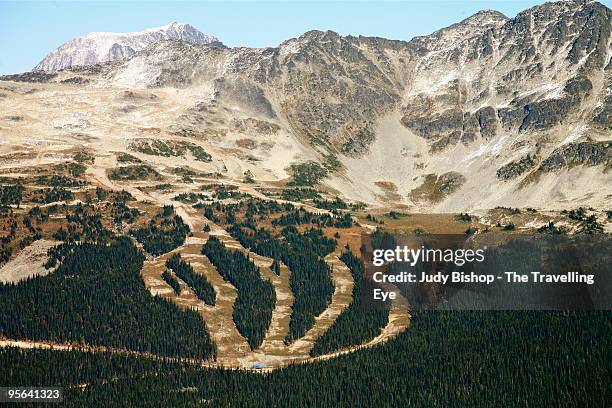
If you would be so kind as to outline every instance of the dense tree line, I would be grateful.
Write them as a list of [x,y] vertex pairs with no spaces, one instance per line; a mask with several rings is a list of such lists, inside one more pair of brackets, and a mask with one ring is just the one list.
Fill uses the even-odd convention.
[[[612,323],[607,312],[453,312],[427,311],[414,313],[410,329],[391,342],[326,361],[292,366],[265,375],[231,370],[211,369],[101,354],[39,350],[0,349],[0,376],[3,385],[60,385],[67,387],[64,404],[68,406],[129,406],[133,405],[198,406],[205,400],[212,406],[251,407],[349,407],[447,407],[451,406],[490,407],[552,406],[557,407],[603,407],[609,405],[612,347]],[[84,389],[77,384],[89,384]]]
[[11,257],[13,253],[13,247],[10,245],[16,236],[18,224],[15,218],[14,218],[9,221],[8,226],[4,225],[2,229],[2,235],[0,238],[0,263],[7,262]]
[[0,206],[4,206],[17,205],[18,207],[21,202],[24,190],[24,187],[20,185],[9,185],[5,186],[0,186]]
[[207,304],[213,306],[215,305],[216,295],[214,288],[206,278],[206,277],[195,272],[192,266],[181,258],[180,254],[176,253],[171,256],[166,262],[166,266],[169,268],[192,289],[198,298]]
[[164,206],[162,210],[144,227],[136,229],[132,229],[130,232],[143,246],[146,251],[154,255],[160,255],[168,252],[182,245],[190,231],[189,226],[185,224],[180,216],[176,215],[172,206]]
[[313,205],[318,208],[329,210],[336,210],[340,209],[345,210],[349,208],[348,204],[343,200],[339,197],[335,197],[335,199],[333,200],[313,199]]
[[68,187],[66,188],[74,187],[78,187],[82,186],[86,184],[83,180],[76,179],[74,178],[56,174],[49,174],[45,175],[36,176],[33,180],[35,184],[38,184],[53,187]]
[[201,193],[187,192],[189,193],[181,193],[175,196],[173,199],[180,202],[193,204],[198,202],[200,201],[204,201],[209,199],[209,196]]
[[312,224],[320,227],[350,228],[353,224],[351,216],[347,213],[335,215],[325,214],[315,214],[307,211],[301,208],[297,208],[292,211],[281,215],[279,218],[272,220],[272,225],[287,226],[291,225]]
[[65,342],[81,342],[91,345],[102,345],[173,356],[214,357],[215,351],[204,322],[196,312],[179,310],[175,305],[160,298],[152,297],[145,287],[140,274],[144,257],[127,237],[120,237],[109,245],[89,243],[66,243],[53,248],[49,252],[48,267],[58,267],[55,271],[46,276],[32,278],[20,283],[0,285],[0,337]]
[[74,199],[74,193],[61,187],[51,187],[53,188],[44,189],[36,192],[38,195],[32,198],[31,202],[38,203],[49,203],[59,201],[68,201]]
[[280,263],[277,259],[273,259],[272,264],[271,262],[270,268],[276,275],[280,276],[281,272],[281,268]]
[[291,342],[301,337],[313,326],[315,317],[325,310],[330,301],[334,290],[329,267],[322,258],[334,250],[336,246],[336,241],[325,237],[321,229],[311,229],[301,234],[294,226],[285,227],[282,232],[281,237],[273,237],[270,232],[264,229],[249,230],[238,225],[232,225],[227,231],[244,246],[263,256],[281,260],[291,269],[290,286],[295,298],[292,310],[289,333],[285,341]]
[[233,319],[239,332],[246,337],[250,347],[254,349],[261,345],[271,321],[272,314],[276,301],[276,295],[273,285],[268,281],[261,278],[259,268],[243,253],[226,249],[223,243],[217,237],[211,236],[202,249],[202,253],[207,256],[223,278],[235,286],[238,292],[238,297],[234,305]]
[[[354,224],[349,213],[342,213],[335,210],[333,214],[316,214],[299,207],[297,207],[290,203],[281,203],[271,200],[264,200],[251,198],[237,203],[223,204],[218,202],[208,205],[204,208],[204,216],[214,222],[222,222],[229,225],[236,223],[236,214],[240,212],[244,212],[244,216],[242,222],[255,225],[259,220],[271,219],[272,225],[281,227],[293,225],[311,224],[320,228],[326,227],[349,228]],[[275,218],[271,216],[279,214],[281,215]]]
[[311,352],[312,356],[324,354],[336,351],[347,347],[361,344],[377,336],[388,321],[389,310],[385,308],[378,308],[368,307],[362,304],[362,294],[364,265],[363,260],[353,255],[352,252],[347,251],[342,254],[340,258],[351,270],[355,284],[352,292],[353,300],[349,306],[336,320],[327,332],[316,341]]
[[97,213],[95,207],[78,202],[71,213],[67,212],[66,217],[67,225],[65,229],[61,227],[53,234],[53,238],[59,241],[74,242],[80,241],[89,242],[108,242],[112,237],[113,233],[103,225],[101,214]]
[[316,199],[320,199],[322,197],[317,190],[310,188],[287,188],[282,190],[280,196],[283,200],[294,201],[299,201]]
[[167,270],[164,270],[161,275],[163,280],[171,287],[176,295],[180,295],[181,293],[181,288],[180,284],[176,278]]
[[124,201],[115,201],[110,204],[111,214],[114,224],[120,224],[124,222],[128,224],[132,224],[142,213],[136,208],[128,207]]

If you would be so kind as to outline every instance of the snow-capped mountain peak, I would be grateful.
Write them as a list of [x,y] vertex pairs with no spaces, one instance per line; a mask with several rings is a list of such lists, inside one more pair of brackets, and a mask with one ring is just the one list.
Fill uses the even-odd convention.
[[130,56],[141,50],[152,43],[163,40],[180,40],[199,45],[212,43],[218,41],[216,37],[205,34],[188,24],[184,24],[173,21],[167,25],[155,28],[151,28],[138,32],[119,33],[111,32],[92,32],[82,37],[78,37],[62,45],[47,55],[33,70],[39,71],[54,72],[71,66],[86,65],[91,65],[101,62],[117,60]]

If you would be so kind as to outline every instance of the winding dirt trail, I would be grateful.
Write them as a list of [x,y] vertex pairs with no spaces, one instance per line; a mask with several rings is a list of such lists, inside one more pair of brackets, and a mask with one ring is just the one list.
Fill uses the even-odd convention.
[[[262,359],[257,350],[240,359],[219,359],[214,361],[191,358],[181,358],[162,356],[150,353],[134,351],[103,346],[94,346],[79,344],[46,342],[42,341],[0,339],[0,348],[11,347],[25,349],[41,349],[63,351],[108,352],[120,355],[141,357],[160,361],[179,362],[210,368],[225,368],[232,367],[247,371],[262,373],[267,373],[286,366],[291,363],[306,363],[312,361],[324,361],[371,347],[390,340],[409,327],[410,319],[406,299],[400,295],[392,307],[388,323],[377,337],[364,344],[351,347],[315,357],[301,356],[287,356],[283,359],[280,355],[273,359]],[[265,368],[259,369],[252,366],[255,361],[267,362]],[[243,364],[235,364],[239,361]]]
[[352,293],[354,285],[353,277],[349,268],[338,258],[340,254],[339,251],[326,256],[325,261],[332,268],[331,276],[334,283],[334,291],[331,302],[328,306],[319,316],[315,317],[315,322],[312,328],[301,338],[293,342],[289,347],[289,351],[293,354],[302,355],[308,357],[310,352],[314,345],[315,341],[325,333],[331,326],[342,312],[349,306],[352,301]]
[[222,277],[211,263],[207,257],[201,254],[201,245],[188,245],[182,252],[183,259],[191,264],[196,273],[203,274],[215,289],[217,296],[214,308],[210,308],[202,313],[211,334],[215,340],[218,352],[218,362],[232,365],[236,358],[240,358],[251,352],[247,339],[240,334],[236,327],[233,317],[233,310],[235,302],[238,296],[238,292],[234,286],[222,278]]
[[268,365],[277,365],[274,363],[285,361],[288,355],[287,347],[283,341],[289,332],[289,326],[294,298],[293,294],[290,288],[290,269],[282,263],[280,275],[276,275],[270,268],[272,259],[254,253],[246,249],[223,229],[214,223],[208,222],[212,229],[210,235],[216,236],[229,249],[239,251],[246,255],[259,267],[262,278],[270,281],[274,286],[276,297],[276,303],[272,313],[272,318],[265,337],[260,347],[250,353],[234,361],[239,366],[248,367],[258,362]]
[[[150,353],[133,351],[109,347],[66,343],[56,343],[40,341],[0,339],[0,348],[11,347],[26,349],[41,349],[65,351],[108,352],[128,356],[135,356],[162,361],[175,362],[181,362],[211,368],[225,368],[232,367],[244,370],[261,373],[267,373],[286,366],[291,363],[306,363],[312,361],[323,361],[372,347],[390,340],[408,328],[410,323],[410,315],[408,309],[408,301],[400,294],[391,307],[388,324],[383,328],[378,336],[364,344],[347,348],[315,357],[300,355],[282,355],[285,353],[263,354],[260,350],[246,354],[243,358],[220,358],[216,361],[205,360],[192,358],[181,358],[162,356]],[[253,368],[252,362],[266,362],[264,369]],[[209,309],[209,306],[200,301],[205,309]]]
[[[180,307],[197,311],[206,323],[209,332],[217,347],[218,361],[221,363],[227,359],[232,360],[243,356],[250,352],[250,348],[245,338],[241,336],[236,327],[232,316],[234,303],[237,297],[237,290],[228,282],[221,277],[205,256],[200,254],[201,244],[186,244],[173,251],[151,260],[145,261],[141,273],[146,286],[153,295],[157,294],[170,300]],[[208,305],[199,299],[191,289],[183,290],[178,297],[170,287],[161,277],[162,272],[166,270],[165,261],[175,253],[179,253],[184,260],[190,263],[196,273],[204,275],[213,286],[216,293],[215,306]],[[183,282],[179,280],[183,289],[188,286]]]
[[376,345],[389,341],[408,328],[410,324],[410,316],[408,303],[405,297],[399,291],[397,287],[387,284],[382,287],[388,291],[395,290],[398,296],[393,302],[390,309],[388,321],[385,327],[381,329],[381,333],[376,337],[363,344],[346,348],[330,353],[318,356],[310,359],[312,361],[322,361],[331,359],[343,355],[349,354],[358,350],[370,348]]
[[[250,257],[260,269],[262,277],[271,281],[275,288],[277,300],[269,329],[262,344],[258,349],[244,353],[244,346],[239,352],[224,356],[219,351],[219,362],[226,366],[250,369],[256,363],[263,363],[268,370],[285,366],[290,363],[323,360],[388,341],[408,327],[410,320],[407,300],[401,294],[392,304],[387,325],[383,328],[378,336],[363,344],[328,354],[312,358],[309,354],[317,339],[329,329],[344,310],[351,304],[354,283],[351,271],[339,258],[339,250],[325,257],[332,270],[331,276],[334,283],[334,292],[331,303],[319,316],[315,317],[315,324],[303,337],[288,345],[283,341],[289,332],[289,325],[294,297],[290,287],[290,269],[281,262],[281,275],[276,275],[270,268],[272,259],[258,255],[246,249],[221,227],[209,221],[205,221],[204,217],[192,208],[182,203],[172,203],[183,209],[184,217],[197,227],[191,240],[199,238],[198,245],[190,251],[179,249],[185,259],[192,263],[197,260],[189,257],[189,251],[204,259],[208,266],[207,270],[214,271],[222,282],[216,283],[209,279],[215,287],[223,282],[232,287],[220,277],[208,259],[199,252],[202,244],[208,239],[208,233],[201,232],[204,222],[211,226],[210,234],[220,239],[228,249],[241,251]],[[226,313],[226,320],[231,320],[231,313]],[[227,324],[235,328],[233,321],[227,321]],[[187,242],[183,247],[188,246]]]
[[106,170],[115,167],[116,163],[116,159],[114,155],[109,155],[105,156],[97,156],[95,159],[94,164],[90,166],[86,169],[85,176],[95,185],[105,188],[118,191],[123,190],[127,191],[140,201],[151,201],[153,198],[145,194],[137,188],[123,183],[120,185],[110,180],[107,175]]
[[[200,301],[197,308],[204,318],[217,345],[219,362],[232,367],[250,367],[256,363],[262,363],[267,367],[277,367],[293,361],[302,361],[310,358],[309,353],[317,339],[325,333],[338,317],[351,303],[354,283],[351,271],[338,257],[339,253],[333,253],[324,258],[332,270],[332,278],[335,287],[331,302],[323,312],[315,318],[315,324],[303,337],[288,345],[283,342],[288,333],[294,297],[290,287],[290,270],[282,263],[280,277],[270,269],[272,259],[253,253],[246,249],[223,229],[210,221],[206,222],[204,217],[192,208],[178,202],[174,203],[177,210],[182,208],[181,215],[191,227],[193,236],[189,237],[185,244],[171,252],[146,263],[147,267],[142,269],[149,275],[155,274],[156,283],[166,285],[166,293],[170,288],[161,278],[163,263],[173,253],[180,253],[185,260],[191,263],[195,271],[205,275],[218,292],[219,303],[213,308],[205,305]],[[232,318],[233,306],[237,296],[236,289],[221,277],[205,255],[200,254],[201,247],[208,238],[209,234],[201,231],[205,223],[211,226],[210,234],[220,239],[228,249],[244,252],[259,268],[262,278],[270,281],[275,289],[277,300],[273,310],[271,322],[261,346],[251,352],[246,341],[238,332]],[[150,292],[159,292],[159,288],[149,287]],[[174,294],[170,293],[171,300]]]
[[136,356],[154,360],[173,362],[181,362],[198,365],[205,367],[223,367],[212,361],[190,358],[169,357],[146,352],[141,352],[124,349],[105,346],[95,346],[73,343],[63,343],[39,341],[2,339],[0,337],[0,348],[17,348],[30,350],[37,349],[44,350],[67,351],[75,351],[101,353],[110,353],[127,356]]
[[[177,214],[181,216],[192,232],[183,245],[171,252],[156,258],[146,260],[141,272],[146,285],[152,294],[168,298],[183,308],[195,310],[202,316],[218,349],[218,360],[214,363],[197,360],[198,364],[214,367],[231,367],[249,369],[256,363],[262,363],[267,368],[257,371],[266,371],[285,366],[291,363],[328,359],[389,340],[407,328],[410,320],[407,303],[401,295],[391,307],[388,323],[378,336],[364,344],[313,358],[309,354],[317,339],[327,331],[339,316],[351,303],[354,283],[351,271],[339,258],[340,252],[329,254],[325,259],[332,269],[331,277],[334,283],[334,292],[331,303],[315,320],[313,327],[301,338],[288,345],[283,341],[288,333],[294,297],[290,287],[290,269],[282,263],[280,277],[270,269],[272,259],[258,255],[246,249],[221,227],[205,219],[199,210],[195,210],[190,205],[171,199],[177,193],[167,194],[155,192],[145,193],[129,183],[115,183],[107,178],[106,169],[115,165],[113,157],[99,157],[87,171],[87,175],[97,184],[116,190],[124,189],[132,194],[138,201],[148,201],[161,205],[173,205]],[[236,288],[222,278],[208,258],[201,253],[201,248],[211,235],[217,236],[229,249],[241,251],[249,256],[260,269],[262,278],[270,281],[274,286],[277,298],[270,325],[261,346],[255,350],[250,350],[247,341],[237,330],[232,316],[237,294]],[[217,296],[216,306],[210,306],[201,301],[187,285],[179,279],[183,291],[178,297],[161,277],[166,261],[174,253],[180,253],[183,259],[191,264],[195,271],[205,276],[215,289]],[[205,224],[211,225],[211,233],[202,232]],[[250,194],[257,191],[247,186]],[[299,202],[294,205],[302,206]]]
[[279,276],[270,269],[271,261],[267,258],[251,253],[249,256],[260,269],[263,278],[269,280],[274,286],[276,297],[276,302],[275,307],[272,313],[272,318],[264,340],[258,349],[253,352],[257,355],[268,356],[274,356],[283,355],[286,349],[284,342],[285,338],[289,332],[289,325],[292,308],[294,301],[294,297],[290,287],[290,272],[288,267],[281,263],[280,272]]
[[[152,295],[158,295],[170,300],[180,307],[197,311],[202,317],[217,348],[218,362],[222,364],[234,365],[238,358],[242,358],[251,351],[247,341],[238,331],[233,320],[233,307],[238,294],[235,287],[223,279],[212,265],[206,256],[201,254],[201,248],[208,238],[208,234],[202,231],[205,221],[194,209],[183,203],[172,200],[171,196],[154,193],[148,194],[128,183],[115,183],[108,178],[106,170],[116,165],[114,156],[97,156],[94,164],[87,169],[86,174],[93,183],[114,190],[126,190],[140,201],[149,201],[161,205],[173,205],[176,212],[190,228],[191,233],[183,245],[168,253],[158,257],[145,260],[141,273],[146,286]],[[196,273],[203,274],[213,286],[216,293],[216,301],[214,306],[207,305],[197,297],[193,291],[181,280],[177,278],[181,284],[182,292],[177,296],[169,285],[162,279],[161,275],[166,268],[165,261],[175,253],[179,253],[184,260],[190,263]]]
[[[143,270],[150,274],[155,274],[161,281],[161,274],[165,268],[164,263],[173,253],[179,253],[184,260],[190,263],[195,272],[205,276],[214,288],[216,293],[216,301],[214,306],[206,305],[196,297],[196,301],[200,304],[198,311],[204,320],[217,347],[218,363],[230,366],[235,366],[237,361],[249,354],[251,350],[245,337],[240,334],[233,319],[233,308],[238,295],[236,288],[222,277],[206,256],[201,253],[202,246],[208,239],[209,234],[202,231],[206,221],[198,211],[182,203],[154,196],[157,200],[166,202],[170,201],[175,207],[176,211],[190,227],[191,231],[190,236],[186,238],[185,243],[170,253],[161,256],[151,261],[146,261]],[[167,284],[162,280],[162,284],[169,288]]]

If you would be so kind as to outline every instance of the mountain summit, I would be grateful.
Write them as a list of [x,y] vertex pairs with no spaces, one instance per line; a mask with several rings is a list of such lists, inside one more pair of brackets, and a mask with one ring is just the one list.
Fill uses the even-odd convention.
[[199,45],[212,43],[218,41],[216,37],[204,34],[190,25],[173,22],[162,27],[152,28],[137,32],[122,33],[102,32],[92,32],[83,37],[78,37],[62,45],[47,55],[33,70],[39,71],[54,72],[72,66],[91,65],[102,62],[118,60],[132,55],[153,43],[162,40],[180,40]]

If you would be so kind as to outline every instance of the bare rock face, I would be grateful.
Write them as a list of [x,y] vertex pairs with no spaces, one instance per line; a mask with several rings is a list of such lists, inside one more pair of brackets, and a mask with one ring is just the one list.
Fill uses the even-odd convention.
[[[340,37],[337,33],[312,31],[305,34],[299,38],[287,41],[276,50],[276,74],[268,78],[269,86],[281,94],[278,103],[292,126],[309,143],[325,151],[338,152],[351,156],[358,156],[364,153],[375,138],[373,123],[378,116],[394,108],[400,100],[404,81],[399,73],[409,59],[411,52],[406,43],[373,38]],[[399,61],[402,55],[406,57],[403,62]]]
[[545,172],[550,172],[572,166],[583,165],[588,166],[605,165],[609,168],[612,164],[612,141],[595,143],[593,142],[571,143],[554,150],[540,165],[540,169]]
[[[599,80],[609,62],[611,14],[609,9],[596,2],[573,1],[560,3],[550,3],[527,10],[512,19],[490,17],[490,25],[465,31],[470,25],[469,20],[427,36],[413,40],[423,54],[417,70],[423,86],[413,90],[405,102],[402,123],[418,135],[436,143],[494,137],[500,129],[511,131],[547,130],[561,124],[574,121],[583,111],[585,101],[593,90],[593,80]],[[609,123],[606,107],[599,109],[593,121],[599,123]],[[445,48],[427,44],[445,38]],[[414,105],[424,107],[415,113]]]
[[474,112],[464,112],[456,108],[446,110],[432,116],[430,112],[417,116],[413,116],[406,112],[402,118],[402,124],[423,138],[432,140],[432,152],[436,152],[442,150],[450,145],[454,145],[460,140],[468,144],[473,141],[478,137],[486,139],[494,137],[499,126],[498,119],[494,108],[490,106],[486,106]]
[[606,132],[612,131],[612,70],[610,64],[609,64],[607,69],[608,83],[601,91],[602,96],[600,100],[599,105],[594,108],[592,120],[590,124],[593,128]]
[[263,89],[257,84],[251,81],[239,78],[233,81],[223,79],[215,80],[215,88],[216,96],[221,103],[232,104],[238,104],[253,111],[254,113],[262,115],[268,118],[275,118],[276,115],[272,106],[267,98]]
[[[170,28],[109,42],[99,47],[103,34],[74,44],[55,55],[38,68],[53,73],[33,72],[0,80],[41,82],[22,92],[35,92],[47,82],[84,89],[116,87],[122,91],[144,89],[162,96],[157,100],[114,99],[111,111],[129,130],[135,120],[152,120],[148,128],[159,128],[161,133],[216,144],[221,152],[252,150],[244,167],[254,171],[263,159],[261,172],[272,172],[277,179],[289,177],[284,169],[305,160],[318,162],[331,172],[325,182],[351,199],[382,204],[390,197],[381,193],[380,180],[395,186],[393,200],[409,205],[425,201],[438,210],[461,210],[476,206],[543,205],[558,200],[558,205],[586,196],[593,207],[605,201],[605,190],[596,185],[610,185],[609,143],[612,126],[612,10],[594,1],[573,0],[539,5],[510,18],[494,11],[482,11],[469,18],[425,36],[406,41],[339,35],[331,31],[311,31],[270,48],[228,48],[187,26]],[[576,168],[571,177],[589,177],[589,183],[553,182],[563,168]],[[592,186],[591,190],[574,194],[569,187],[570,183]],[[218,167],[234,169],[242,178],[241,155],[235,163]],[[11,99],[11,89],[5,89],[2,101]],[[81,118],[69,118],[65,123],[81,122]],[[90,41],[97,42],[92,58]],[[547,189],[538,188],[545,178]],[[170,103],[173,111],[162,111]],[[537,172],[545,177],[528,177]]]
[[515,178],[523,174],[527,171],[534,167],[536,163],[534,159],[531,155],[527,154],[527,155],[518,160],[509,162],[498,169],[496,173],[497,178],[503,180],[507,180]]
[[237,48],[232,50],[216,46],[199,46],[177,42],[158,42],[119,65],[110,76],[118,84],[151,87],[172,86],[183,87],[207,82],[214,90],[214,97],[223,105],[236,105],[257,114],[272,118],[280,114],[303,141],[323,151],[331,151],[356,156],[365,152],[374,138],[374,122],[378,116],[395,108],[401,99],[400,95],[404,86],[406,66],[410,63],[412,53],[405,42],[363,37],[342,37],[333,32],[311,31],[298,38],[287,41],[276,48],[257,49]]
[[432,52],[454,50],[464,40],[475,35],[482,35],[490,29],[497,27],[505,23],[508,19],[506,16],[499,12],[492,10],[483,10],[460,22],[439,30],[427,36],[416,37],[409,42],[418,50],[420,54],[426,54]]
[[165,26],[146,30],[141,32],[123,33],[111,33],[101,32],[91,33],[83,37],[76,38],[60,46],[45,57],[33,70],[37,71],[54,72],[68,67],[93,65],[102,62],[119,60],[133,55],[147,46],[161,40],[180,40],[195,44],[209,44],[218,41],[216,37],[205,35],[190,25],[173,22]]
[[531,129],[541,130],[542,129],[548,129],[563,122],[570,114],[578,111],[582,101],[592,88],[592,83],[588,78],[580,77],[576,77],[567,81],[563,90],[565,96],[558,98],[539,101],[525,105],[523,119],[518,131],[525,131]]
[[279,126],[273,123],[266,121],[260,120],[253,118],[247,118],[243,119],[234,119],[231,124],[231,127],[238,132],[244,133],[250,131],[251,131],[259,135],[274,135],[280,130]]
[[[550,3],[527,10],[511,20],[494,11],[483,11],[455,25],[407,42],[365,37],[343,37],[333,32],[312,31],[283,43],[279,47],[261,49],[204,47],[182,43],[158,43],[139,53],[117,68],[112,76],[121,83],[148,86],[185,86],[210,80],[221,104],[236,104],[268,117],[285,119],[295,134],[320,152],[356,157],[365,155],[376,138],[375,127],[378,118],[399,109],[402,113],[401,123],[415,134],[431,142],[431,153],[439,153],[460,142],[468,145],[481,140],[490,140],[504,132],[545,131],[579,117],[592,96],[602,91],[593,87],[609,64],[610,10],[598,3],[578,1]],[[592,118],[594,123],[606,125],[609,120],[606,108],[601,108]]]

